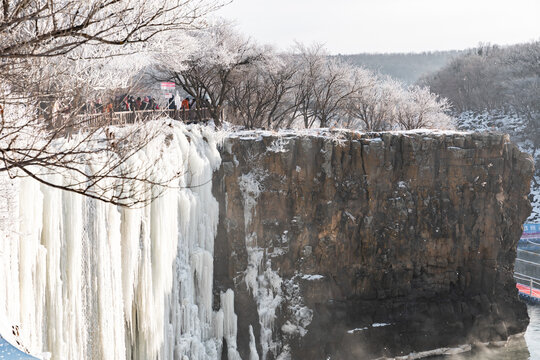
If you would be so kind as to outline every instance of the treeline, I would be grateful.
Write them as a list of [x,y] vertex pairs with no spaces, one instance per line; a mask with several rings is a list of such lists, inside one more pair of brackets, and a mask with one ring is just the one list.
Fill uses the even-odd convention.
[[540,158],[538,151],[540,147],[540,41],[504,47],[485,45],[471,50],[456,59],[439,71],[424,78],[420,83],[429,86],[431,90],[448,99],[453,113],[458,117],[458,128],[477,130],[493,129],[509,133],[513,140],[533,156],[537,170],[533,182],[532,200],[538,204]]
[[540,113],[540,41],[529,43],[503,47],[492,45],[486,45],[470,50],[461,56],[453,60],[446,66],[440,70],[423,78],[420,84],[429,86],[431,90],[448,99],[452,106],[453,111],[457,113],[465,111],[503,111],[516,113],[529,121],[535,121]]
[[375,53],[367,53],[347,55],[339,55],[336,57],[349,64],[364,67],[372,71],[390,76],[409,85],[414,84],[422,77],[430,73],[437,71],[449,63],[452,59],[457,57],[463,53],[463,51],[451,50],[453,51],[439,51],[416,53],[383,53],[379,54]]
[[186,43],[200,44],[199,49],[191,52],[184,60],[177,62],[175,58],[160,57],[158,65],[151,69],[149,80],[173,81],[191,97],[195,99],[197,106],[208,108],[217,126],[222,122],[221,116],[225,112],[227,121],[250,128],[262,128],[266,129],[328,127],[334,126],[371,131],[424,128],[453,128],[452,119],[446,115],[447,103],[424,87],[414,86],[407,88],[401,83],[364,68],[351,65],[336,57],[329,57],[323,47],[317,45],[308,47],[299,44],[291,53],[278,53],[271,48],[254,44],[226,24],[221,23],[208,29],[190,32]]

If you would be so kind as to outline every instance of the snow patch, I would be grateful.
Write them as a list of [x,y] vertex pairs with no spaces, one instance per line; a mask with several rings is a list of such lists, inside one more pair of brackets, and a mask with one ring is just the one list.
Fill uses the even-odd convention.
[[368,327],[361,327],[363,328],[358,328],[352,329],[347,331],[347,333],[351,334],[355,334],[353,333],[363,331],[368,329]]
[[383,327],[393,325],[390,323],[373,323],[372,326],[372,327],[376,328],[374,327]]
[[278,153],[284,153],[288,151],[286,147],[288,146],[289,142],[290,141],[286,140],[282,137],[278,137],[277,139],[273,141],[269,147],[267,149],[268,151]]
[[303,275],[301,278],[304,280],[312,281],[316,280],[320,280],[324,278],[324,276],[322,275]]

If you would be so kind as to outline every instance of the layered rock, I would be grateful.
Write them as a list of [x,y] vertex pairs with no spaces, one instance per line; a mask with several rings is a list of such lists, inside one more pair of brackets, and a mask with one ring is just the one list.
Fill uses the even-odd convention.
[[235,310],[238,316],[238,347],[243,359],[328,359],[364,359],[396,355],[477,341],[501,340],[525,330],[528,320],[525,306],[519,302],[512,276],[517,242],[531,207],[527,199],[533,167],[530,157],[522,153],[502,134],[411,132],[371,134],[324,132],[270,134],[250,132],[227,137],[222,148],[222,167],[214,175],[214,193],[220,204],[220,220],[215,245],[215,295],[232,287],[235,292]]

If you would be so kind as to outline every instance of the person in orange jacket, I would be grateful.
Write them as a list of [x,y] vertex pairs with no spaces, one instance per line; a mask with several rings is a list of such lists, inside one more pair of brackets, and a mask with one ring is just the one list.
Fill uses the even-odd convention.
[[104,109],[104,112],[108,113],[112,113],[113,111],[113,105],[112,100],[111,103],[110,101]]
[[187,97],[182,101],[181,105],[181,109],[184,110],[189,110],[189,100]]

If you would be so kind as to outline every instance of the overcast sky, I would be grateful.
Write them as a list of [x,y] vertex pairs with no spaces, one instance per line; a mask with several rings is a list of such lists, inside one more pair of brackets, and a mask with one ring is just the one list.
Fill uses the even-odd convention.
[[235,21],[241,31],[261,43],[273,44],[280,49],[287,49],[296,40],[307,44],[324,43],[331,53],[390,52],[417,52],[431,50],[461,49],[475,46],[480,42],[487,42],[499,44],[510,44],[540,39],[540,0],[351,0],[233,0],[233,2],[219,11],[218,15]]

